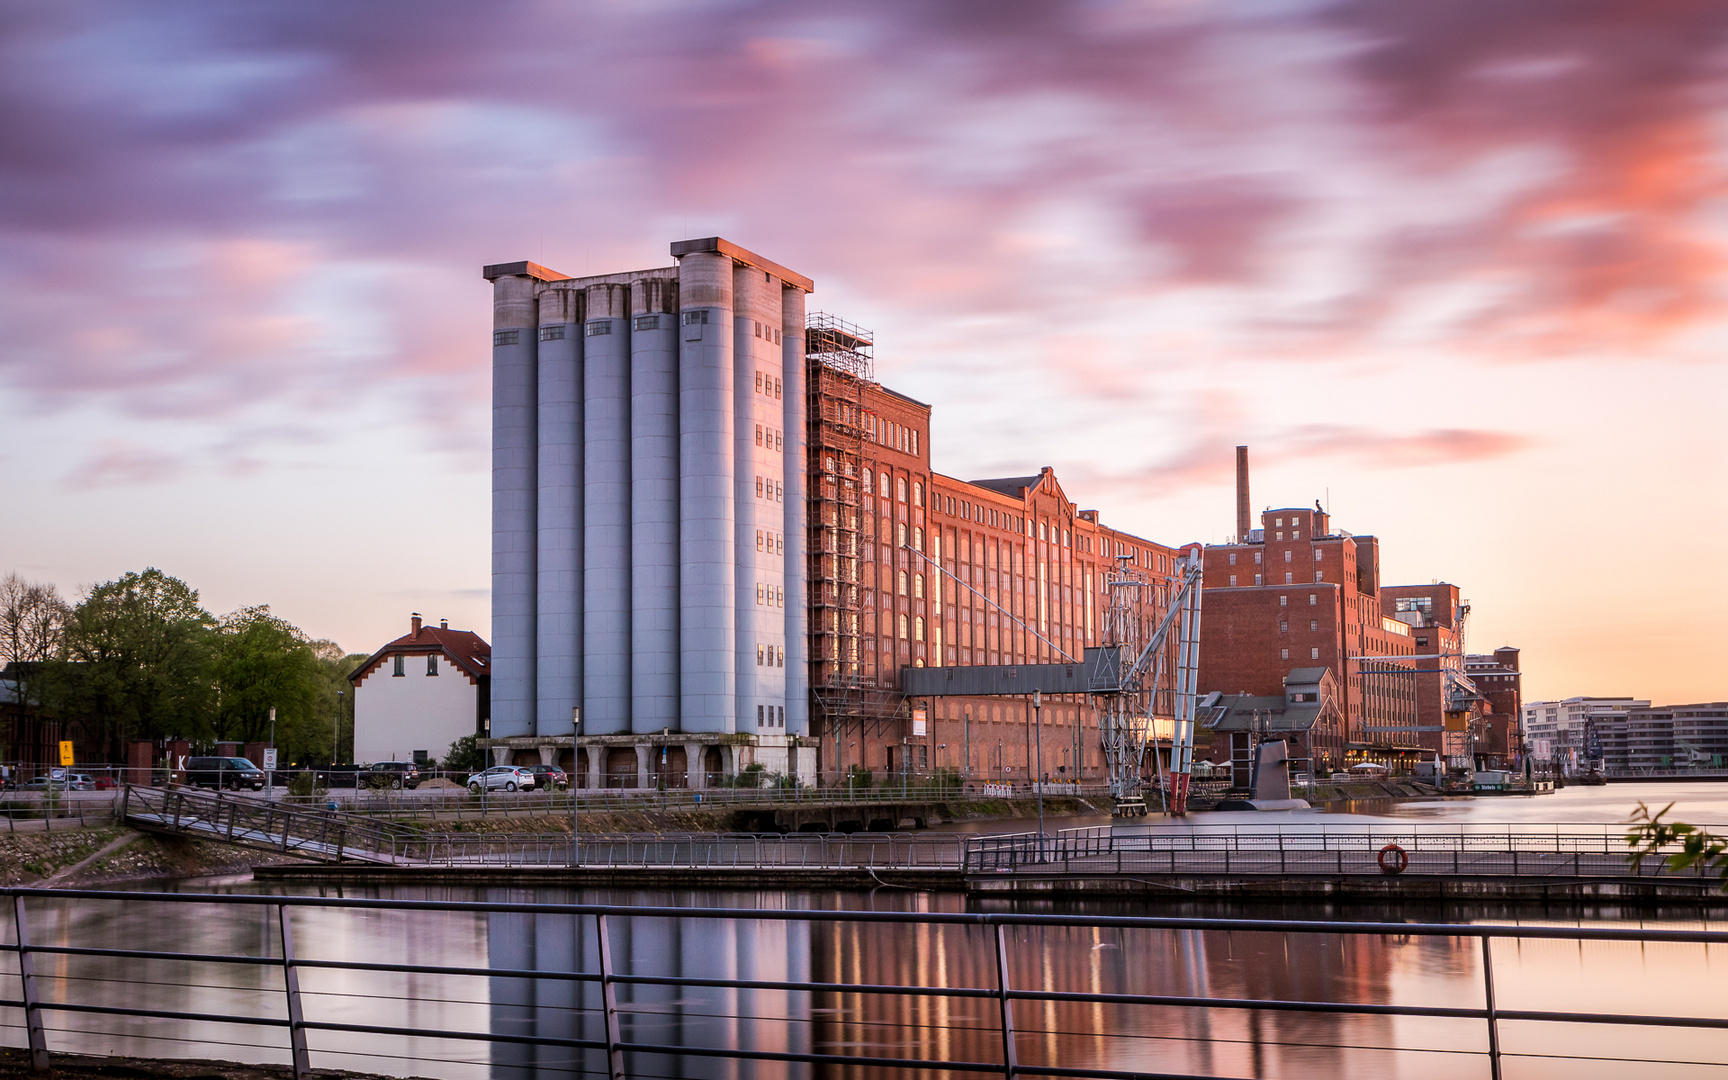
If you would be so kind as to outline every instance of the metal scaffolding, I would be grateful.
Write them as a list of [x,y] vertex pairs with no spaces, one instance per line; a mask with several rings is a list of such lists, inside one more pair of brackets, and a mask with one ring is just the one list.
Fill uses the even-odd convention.
[[809,507],[810,681],[817,711],[834,743],[836,773],[845,768],[845,739],[850,730],[861,740],[894,719],[902,712],[903,696],[866,671],[860,591],[860,570],[866,394],[874,382],[872,333],[823,312],[812,312],[806,322]]

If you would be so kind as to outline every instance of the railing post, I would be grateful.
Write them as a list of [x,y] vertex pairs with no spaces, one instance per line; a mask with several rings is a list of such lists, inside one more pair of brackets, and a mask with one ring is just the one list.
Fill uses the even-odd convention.
[[14,893],[14,909],[19,968],[32,1070],[36,1072],[45,1072],[51,1069],[32,957],[29,947],[24,897],[21,893]]
[[999,1022],[1003,1045],[1003,1075],[1010,1080],[1017,1074],[1017,1058],[1010,992],[1009,968],[1003,924],[996,922],[993,926],[995,938],[998,982]]
[[626,1076],[622,1050],[618,1047],[622,1041],[616,1004],[615,985],[612,979],[613,975],[607,916],[602,913],[596,915],[599,963],[601,979],[601,990],[609,1080],[622,1080]]
[[288,905],[278,905],[285,988],[287,999],[290,1044],[293,1070],[296,1080],[306,1080],[311,1074],[302,1007]]
[[1485,998],[1485,1010],[1487,1015],[1490,1073],[1492,1080],[1501,1080],[1501,1063],[1497,1015],[1492,966],[1491,938],[1485,934],[1481,939],[1481,945]]

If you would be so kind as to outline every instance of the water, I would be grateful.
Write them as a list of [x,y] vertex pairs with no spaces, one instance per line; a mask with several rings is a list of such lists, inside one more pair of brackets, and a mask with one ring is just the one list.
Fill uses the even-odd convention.
[[[603,1069],[598,1054],[440,1038],[428,1032],[463,1030],[600,1038],[596,988],[498,975],[503,970],[595,971],[594,922],[555,914],[296,910],[292,917],[298,955],[313,959],[484,968],[484,976],[301,970],[308,1019],[411,1028],[422,1035],[311,1032],[314,1065],[404,1075],[511,1080]],[[704,978],[994,987],[994,948],[985,927],[718,920],[702,913],[709,908],[961,911],[962,895],[882,888],[869,893],[759,890],[724,892],[401,887],[345,891],[351,897],[686,906],[689,917],[614,919],[613,961],[622,972]],[[1462,939],[1227,932],[1016,928],[1009,936],[1010,979],[1017,988],[1479,1008],[1483,992],[1481,946]],[[1452,1079],[1488,1076],[1481,1021],[1176,1007],[1024,1002],[1015,1005],[1021,1063],[1248,1077]],[[619,989],[625,1039],[679,1045],[1000,1060],[994,1003],[987,1000],[628,985]],[[1494,969],[1499,1008],[1728,1016],[1724,949],[1694,945],[1525,941],[1496,943]],[[1679,1080],[1727,1073],[1728,1035],[1712,1031],[1505,1022],[1501,1028],[1508,1080],[1592,1080],[1631,1076]],[[61,998],[221,1014],[285,1015],[279,968],[42,955],[43,991]],[[184,904],[117,904],[31,900],[31,930],[37,943],[279,956],[274,911]],[[1437,800],[1356,808],[1358,813],[1195,815],[1193,821],[1278,819],[1337,829],[1370,820],[1617,825],[1637,799],[1675,801],[1687,819],[1728,820],[1728,785],[1631,785],[1574,789],[1538,799]],[[1412,905],[1337,906],[1158,899],[1019,904],[1019,910],[1104,914],[1225,915],[1281,919],[1461,921],[1728,929],[1685,910]],[[51,1013],[50,1047],[88,1053],[287,1061],[281,1029]],[[669,1055],[631,1061],[638,1075],[729,1077],[826,1075],[824,1068]],[[259,891],[249,880],[187,882],[187,891]],[[22,1044],[17,1010],[0,1010],[9,1042]]]

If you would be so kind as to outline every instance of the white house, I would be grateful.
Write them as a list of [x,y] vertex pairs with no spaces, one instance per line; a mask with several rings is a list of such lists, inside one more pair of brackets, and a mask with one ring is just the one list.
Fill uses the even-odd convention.
[[411,616],[411,632],[378,650],[350,676],[354,698],[354,755],[356,763],[443,758],[454,740],[467,735],[485,736],[489,716],[491,647],[475,633],[450,629],[446,620],[435,628],[423,625],[417,612]]

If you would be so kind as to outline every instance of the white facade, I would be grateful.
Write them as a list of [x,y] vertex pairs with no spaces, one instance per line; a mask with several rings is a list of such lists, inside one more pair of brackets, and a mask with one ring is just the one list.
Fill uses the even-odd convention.
[[480,686],[446,656],[426,653],[386,655],[354,687],[354,760],[360,764],[393,760],[413,761],[417,750],[434,759],[443,759],[455,739],[475,734]]
[[1583,747],[1586,722],[1595,719],[1599,724],[1625,720],[1629,709],[1648,707],[1650,701],[1623,697],[1581,697],[1555,701],[1527,702],[1522,707],[1520,720],[1523,733],[1533,757],[1539,760],[1560,760],[1567,769],[1575,768]]

